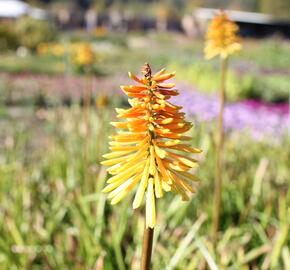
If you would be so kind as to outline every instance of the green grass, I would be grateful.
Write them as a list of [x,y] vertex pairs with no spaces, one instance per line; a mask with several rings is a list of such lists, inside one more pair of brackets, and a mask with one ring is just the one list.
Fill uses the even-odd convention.
[[[101,191],[108,176],[104,167],[99,165],[103,154],[108,151],[108,135],[115,132],[108,122],[116,120],[113,107],[125,106],[122,99],[117,96],[109,99],[106,107],[90,110],[90,137],[88,167],[84,165],[85,138],[82,108],[75,101],[71,107],[63,107],[58,96],[49,93],[43,98],[49,100],[47,108],[39,107],[38,97],[25,92],[25,87],[33,87],[33,77],[30,82],[20,81],[19,92],[5,75],[0,87],[0,131],[0,161],[0,269],[18,270],[67,269],[81,270],[94,269],[114,270],[139,269],[139,265],[144,221],[144,207],[133,211],[132,206],[134,191],[116,206],[111,206]],[[153,270],[230,269],[288,269],[290,264],[290,237],[288,233],[290,225],[290,201],[289,180],[290,146],[289,137],[279,141],[252,141],[246,133],[228,134],[225,146],[221,222],[216,252],[210,239],[213,205],[214,162],[213,123],[200,124],[192,132],[192,145],[204,149],[197,174],[202,180],[198,187],[198,193],[188,202],[182,202],[178,196],[168,194],[158,201],[158,217],[154,237]],[[217,61],[210,61],[203,65],[202,42],[164,34],[151,34],[146,37],[136,34],[125,37],[93,38],[92,42],[99,48],[101,55],[99,65],[101,73],[113,76],[106,79],[112,84],[114,75],[130,70],[135,72],[142,63],[148,62],[156,69],[165,65],[170,69],[177,68],[181,81],[187,77],[194,85],[214,90]],[[288,59],[289,43],[272,40],[265,42],[246,42],[244,51],[232,59],[229,81],[229,93],[233,99],[240,98],[249,88],[247,82],[236,81],[235,69],[247,66],[244,76],[261,73],[262,69],[272,67],[276,73],[261,78],[257,89],[273,89],[266,92],[265,100],[274,100],[285,94],[288,84],[283,58]],[[19,58],[12,54],[2,54],[0,70],[13,73],[30,72],[61,74],[67,69],[59,58],[31,55],[25,58]],[[25,106],[20,106],[21,102],[13,103],[15,107],[3,105],[9,96],[20,101],[26,98]],[[111,52],[101,52],[102,42],[113,44]],[[242,86],[244,90],[235,92],[236,88]],[[72,36],[71,40],[78,40],[79,36]]]
[[[98,110],[92,109],[90,116],[91,129],[90,133],[89,162],[88,168],[84,168],[83,156],[84,146],[82,111],[79,106],[39,109],[3,108],[1,115],[0,128],[6,132],[1,134],[0,155],[0,269],[18,270],[27,269],[95,269],[98,264],[99,269],[139,269],[139,265],[144,217],[144,208],[132,211],[132,193],[118,205],[112,207],[101,192],[107,177],[105,168],[100,166],[101,155],[107,151],[107,136],[115,131],[107,123],[115,119],[115,113],[109,108]],[[212,208],[214,153],[212,134],[212,126],[198,125],[192,133],[193,138],[192,145],[205,149],[197,175],[202,179],[197,194],[190,202],[182,202],[178,196],[168,194],[158,201],[158,218],[154,241],[153,269],[195,269],[199,266],[209,264],[220,269],[260,269],[267,266],[271,269],[287,269],[290,260],[289,211],[290,196],[289,183],[289,140],[275,145],[265,142],[253,142],[241,133],[237,138],[229,137],[225,147],[225,160],[223,202],[221,217],[221,229],[215,254],[209,237],[212,214]],[[85,182],[85,169],[89,176]]]
[[266,39],[258,41],[259,40],[251,40],[243,42],[244,43],[244,47],[239,56],[240,59],[248,61],[257,66],[261,68],[276,69],[288,69],[287,61],[290,61],[290,50],[289,41],[282,39],[277,38],[275,39]]
[[10,73],[14,73],[29,72],[34,73],[57,74],[65,72],[65,64],[62,59],[58,59],[53,57],[46,57],[34,55],[30,55],[26,57],[20,57],[14,54],[1,54],[0,57],[1,58],[0,65],[0,71],[6,71]]

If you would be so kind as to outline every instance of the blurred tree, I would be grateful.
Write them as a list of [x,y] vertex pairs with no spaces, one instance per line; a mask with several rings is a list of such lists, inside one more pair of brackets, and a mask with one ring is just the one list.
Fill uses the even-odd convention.
[[98,11],[103,11],[113,6],[139,6],[137,7],[144,6],[145,10],[151,10],[148,6],[152,5],[162,5],[169,6],[177,11],[177,13],[183,12],[184,13],[188,13],[188,8],[195,6],[213,8],[229,8],[241,10],[252,11],[267,13],[286,18],[290,18],[290,0],[223,0],[155,0],[27,0],[25,1],[31,3],[40,2],[46,4],[55,2],[68,3],[75,3],[82,8],[86,9],[92,6],[97,6]]
[[272,14],[278,17],[285,18],[290,18],[290,1],[288,0],[274,0],[276,1],[270,0],[261,0],[256,2],[258,3],[257,7],[259,12],[265,13]]
[[228,8],[242,10],[272,14],[279,17],[290,18],[290,0],[253,0],[218,0],[220,1],[212,0],[189,1],[186,2],[194,2],[198,6],[202,7],[215,8]]
[[39,43],[43,42],[47,42],[51,41],[55,39],[57,34],[57,31],[55,27],[52,23],[27,17],[22,17],[18,19],[17,20],[15,24],[15,31],[19,44],[20,45],[30,49],[35,49]]

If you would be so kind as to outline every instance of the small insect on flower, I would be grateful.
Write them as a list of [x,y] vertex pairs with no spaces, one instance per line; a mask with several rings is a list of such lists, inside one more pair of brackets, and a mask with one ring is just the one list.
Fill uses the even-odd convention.
[[227,58],[229,55],[241,50],[240,38],[237,34],[239,28],[237,24],[229,19],[228,15],[222,10],[216,14],[214,18],[210,21],[207,32],[205,37],[206,41],[205,50],[204,49],[205,54],[205,58],[209,59],[214,57],[218,55],[222,58]]
[[168,101],[171,97],[178,95],[178,90],[171,90],[176,86],[172,83],[165,83],[165,81],[173,77],[175,73],[164,74],[164,68],[152,76],[150,66],[145,64],[142,71],[143,77],[140,79],[129,72],[130,78],[134,80],[137,85],[121,86],[121,88],[126,95],[132,99],[128,100],[131,106],[129,109],[116,109],[118,115],[117,117],[121,119],[127,118],[127,120],[120,122],[112,122],[111,124],[118,128],[128,130],[118,132],[118,134],[108,137],[111,139],[110,146],[111,153],[103,155],[108,160],[101,163],[110,166],[107,170],[113,176],[107,180],[108,185],[103,190],[103,192],[110,192],[108,197],[113,205],[117,203],[121,200],[138,184],[137,191],[133,203],[133,209],[138,208],[141,204],[146,191],[146,227],[153,228],[156,220],[155,199],[163,197],[163,192],[171,191],[180,194],[183,200],[190,200],[186,192],[195,192],[194,188],[189,184],[193,181],[200,181],[197,177],[188,172],[190,168],[194,168],[198,166],[197,160],[193,159],[181,154],[175,153],[179,151],[187,153],[199,153],[202,151],[193,147],[185,141],[190,141],[191,137],[182,135],[192,127],[192,124],[184,120],[184,113],[180,112],[182,107],[174,105]]

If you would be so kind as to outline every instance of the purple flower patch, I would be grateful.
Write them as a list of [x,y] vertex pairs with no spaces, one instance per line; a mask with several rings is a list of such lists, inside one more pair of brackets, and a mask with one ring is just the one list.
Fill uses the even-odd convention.
[[[260,140],[266,137],[273,136],[280,136],[287,134],[287,130],[289,130],[290,121],[289,116],[289,103],[273,104],[267,104],[261,101],[251,100],[242,101],[233,103],[226,103],[224,115],[224,123],[226,131],[248,131],[254,139]],[[178,89],[181,89],[179,96],[175,97],[174,101],[184,107],[183,110],[188,114],[194,117],[199,122],[214,120],[218,115],[219,101],[217,96],[202,93],[191,87],[182,84]]]

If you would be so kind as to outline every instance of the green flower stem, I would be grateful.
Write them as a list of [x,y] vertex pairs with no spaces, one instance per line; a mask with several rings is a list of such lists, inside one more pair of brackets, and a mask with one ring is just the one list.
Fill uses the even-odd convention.
[[222,190],[222,165],[223,145],[224,141],[223,124],[223,118],[225,102],[226,97],[225,92],[226,75],[227,71],[228,62],[227,58],[222,58],[220,64],[221,64],[220,69],[220,78],[219,99],[220,103],[219,104],[219,112],[217,121],[216,138],[216,148],[215,171],[215,178],[214,197],[213,216],[212,233],[212,237],[213,241],[216,241],[220,223],[221,196]]
[[91,70],[88,66],[85,69],[85,85],[83,91],[83,113],[85,129],[84,140],[84,154],[83,152],[84,158],[84,180],[90,187],[89,178],[89,171],[88,173],[89,165],[89,155],[90,135],[90,113],[91,93],[91,81],[92,79]]

